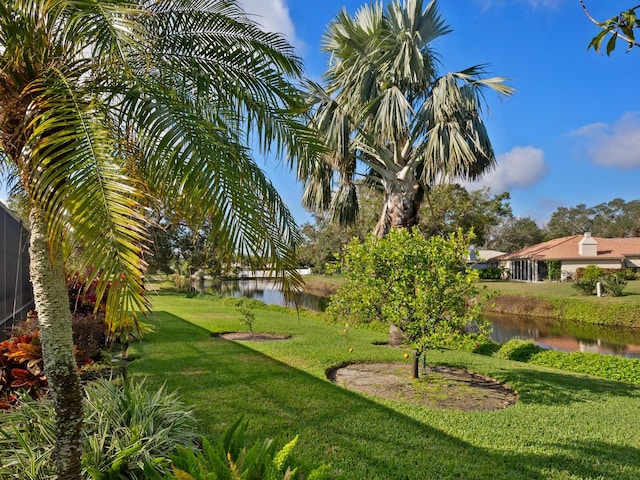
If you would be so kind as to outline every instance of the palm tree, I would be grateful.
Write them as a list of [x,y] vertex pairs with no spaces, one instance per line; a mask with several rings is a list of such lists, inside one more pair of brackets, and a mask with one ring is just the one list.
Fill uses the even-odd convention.
[[[366,167],[365,179],[384,190],[385,201],[375,232],[381,237],[392,227],[410,227],[416,224],[419,205],[429,186],[448,179],[476,179],[495,164],[495,156],[481,117],[482,93],[486,87],[508,96],[512,91],[501,77],[483,78],[484,66],[475,66],[459,72],[437,75],[438,56],[431,46],[433,41],[451,31],[440,16],[435,0],[424,7],[422,0],[393,0],[385,7],[380,3],[363,5],[352,18],[344,9],[329,26],[323,40],[323,50],[330,55],[330,65],[324,76],[325,86],[309,82],[308,88],[312,112],[310,125],[322,135],[328,148],[324,163],[299,173],[306,181],[304,201],[308,208],[330,207],[334,218],[345,224],[356,219],[358,204],[354,178],[361,166]],[[338,183],[334,196],[330,199],[333,182]]]
[[81,478],[81,391],[73,351],[71,320],[64,277],[65,260],[72,250],[80,266],[93,266],[100,296],[107,290],[107,314],[113,323],[148,309],[143,289],[144,256],[149,244],[147,209],[160,205],[191,218],[208,219],[218,246],[233,254],[255,256],[271,266],[291,285],[296,285],[294,248],[299,238],[295,223],[276,191],[249,154],[248,145],[257,140],[261,148],[288,154],[290,165],[313,145],[313,136],[296,119],[305,105],[294,83],[301,75],[301,62],[283,36],[263,32],[245,16],[234,0],[15,0],[0,3],[0,165],[29,201],[31,236],[31,274],[42,340],[44,363],[57,414],[57,472],[62,480]]

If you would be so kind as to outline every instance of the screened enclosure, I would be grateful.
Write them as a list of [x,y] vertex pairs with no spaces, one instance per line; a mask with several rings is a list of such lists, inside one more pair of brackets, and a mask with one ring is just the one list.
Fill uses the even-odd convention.
[[25,319],[28,311],[34,308],[32,289],[29,276],[29,261],[28,252],[29,232],[19,220],[0,202],[0,330],[4,330],[15,322]]

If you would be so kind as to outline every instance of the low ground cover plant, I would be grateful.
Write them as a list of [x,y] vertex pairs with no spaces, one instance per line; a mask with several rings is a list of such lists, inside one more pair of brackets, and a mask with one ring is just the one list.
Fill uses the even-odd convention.
[[577,352],[566,352],[544,349],[530,341],[514,339],[502,345],[495,355],[500,358],[540,365],[602,378],[640,384],[640,359],[593,353]]
[[196,480],[219,479],[265,480],[328,480],[337,478],[336,473],[326,466],[316,468],[308,472],[302,466],[298,465],[292,454],[299,438],[298,436],[279,449],[273,439],[257,440],[251,445],[247,437],[248,421],[241,417],[230,425],[217,442],[211,443],[204,436],[200,441],[200,447],[188,447],[178,446],[177,451],[171,458],[171,466],[160,475],[155,471],[148,471],[148,480]]
[[[103,480],[120,479],[146,479],[145,471],[154,470],[162,473],[169,464],[169,457],[179,445],[192,445],[196,437],[192,412],[176,395],[162,387],[152,390],[147,389],[144,381],[122,382],[100,379],[85,386],[85,405],[83,470],[87,479]],[[0,447],[2,454],[0,461],[0,478],[11,478],[21,480],[55,479],[53,457],[55,446],[55,429],[53,405],[49,399],[34,400],[22,395],[19,406],[0,415]]]

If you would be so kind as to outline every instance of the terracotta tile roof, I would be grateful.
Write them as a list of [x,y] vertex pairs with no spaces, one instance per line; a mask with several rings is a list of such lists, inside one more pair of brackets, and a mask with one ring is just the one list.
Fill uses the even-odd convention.
[[[562,237],[528,247],[522,249],[496,258],[494,260],[530,259],[539,260],[550,260],[554,259],[563,260],[589,258],[579,254],[579,242],[585,237],[582,235],[572,235],[574,236]],[[640,257],[640,237],[624,238],[612,238],[592,237],[597,243],[597,258],[621,259],[629,256],[636,257]]]

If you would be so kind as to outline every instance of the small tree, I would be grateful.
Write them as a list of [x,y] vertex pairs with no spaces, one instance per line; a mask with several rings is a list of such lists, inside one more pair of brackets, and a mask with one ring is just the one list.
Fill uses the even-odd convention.
[[[488,325],[481,317],[482,304],[476,282],[478,271],[466,268],[468,243],[460,230],[448,239],[437,236],[426,239],[416,232],[412,233],[403,229],[389,231],[388,236],[382,239],[368,238],[363,242],[353,241],[346,248],[344,270],[346,282],[332,298],[327,311],[332,318],[346,324],[360,324],[378,322],[394,324],[404,333],[405,343],[414,349],[417,357],[423,355],[427,349],[451,343],[470,333],[469,325],[475,325],[473,335],[484,336],[488,333]],[[417,372],[415,367],[413,376],[417,379]]]
[[253,330],[253,326],[255,322],[255,314],[253,311],[252,307],[245,302],[242,302],[237,308],[242,316],[240,320],[241,325],[248,327],[251,336],[252,338],[254,333]]

